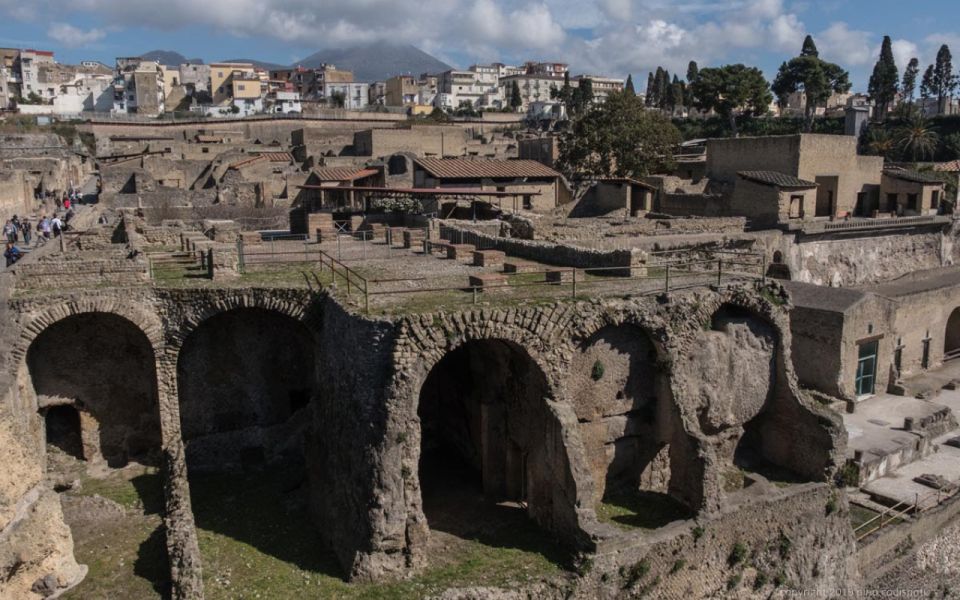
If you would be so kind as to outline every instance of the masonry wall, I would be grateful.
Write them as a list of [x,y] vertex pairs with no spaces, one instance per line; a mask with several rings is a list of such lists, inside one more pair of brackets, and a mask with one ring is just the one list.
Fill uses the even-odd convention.
[[877,199],[880,189],[884,161],[883,157],[857,155],[857,139],[853,136],[826,135],[820,134],[805,134],[800,137],[800,151],[798,168],[795,175],[801,179],[815,181],[817,176],[839,176],[838,187],[835,199],[837,214],[854,213],[858,194],[864,193],[868,201]]
[[356,133],[354,137],[354,149],[356,154],[361,156],[384,157],[399,153],[410,153],[418,157],[427,157],[462,156],[466,153],[467,134],[461,127],[425,126],[414,126],[406,129],[373,129]]
[[842,397],[841,382],[842,361],[841,352],[843,324],[842,316],[835,313],[802,307],[794,307],[791,311],[792,354],[797,358],[794,365],[799,383],[804,386],[837,397]]

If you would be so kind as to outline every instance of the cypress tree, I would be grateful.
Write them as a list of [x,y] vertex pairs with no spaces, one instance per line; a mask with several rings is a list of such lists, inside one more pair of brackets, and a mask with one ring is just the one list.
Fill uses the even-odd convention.
[[648,77],[647,84],[645,92],[645,106],[653,106],[655,95],[655,80],[653,72],[649,72]]
[[808,34],[804,39],[800,56],[806,56],[819,57],[819,53],[817,48],[811,35]]
[[893,55],[890,36],[884,36],[878,61],[875,65],[868,86],[868,92],[871,98],[875,103],[880,120],[885,119],[890,104],[895,98],[899,88],[899,76]]
[[628,77],[626,81],[625,88],[625,93],[631,96],[635,96],[636,94],[632,78],[632,74],[628,74]]
[[914,99],[917,83],[917,78],[919,74],[919,63],[918,59],[914,57],[909,62],[904,72],[902,80],[902,92],[907,101],[912,104]]
[[947,98],[952,96],[957,87],[957,78],[953,71],[952,60],[952,55],[948,46],[945,44],[940,47],[938,52],[933,70],[932,82],[933,86],[932,91],[936,96],[938,100],[938,112],[942,113],[946,111],[946,102]]

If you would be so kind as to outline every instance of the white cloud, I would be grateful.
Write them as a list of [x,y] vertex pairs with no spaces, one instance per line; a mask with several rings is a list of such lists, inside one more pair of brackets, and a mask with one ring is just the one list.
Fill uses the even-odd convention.
[[874,63],[878,55],[873,50],[870,33],[865,31],[853,30],[844,22],[836,22],[819,34],[814,36],[822,59],[848,66],[861,66]]
[[47,31],[47,36],[61,45],[70,48],[76,48],[88,46],[105,38],[107,34],[106,30],[96,28],[85,30],[76,27],[67,23],[52,23]]
[[920,52],[918,47],[915,43],[902,39],[897,39],[892,41],[891,45],[896,65],[901,75],[912,58],[920,58]]

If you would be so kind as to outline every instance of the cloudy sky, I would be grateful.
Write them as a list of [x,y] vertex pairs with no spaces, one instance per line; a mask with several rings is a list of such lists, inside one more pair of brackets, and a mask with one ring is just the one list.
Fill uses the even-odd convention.
[[798,53],[804,34],[813,34],[823,57],[849,68],[856,89],[864,88],[884,34],[892,35],[899,70],[915,55],[925,64],[931,62],[940,44],[947,43],[960,53],[960,29],[955,0],[795,0],[453,0],[155,0],[0,0],[0,46],[41,48],[55,51],[61,63],[92,59],[112,64],[113,58],[158,49],[173,50],[209,61],[242,57],[289,64],[319,49],[389,41],[411,43],[458,67],[489,61],[557,60],[571,63],[574,72],[623,76],[631,72],[642,88],[648,71],[660,64],[683,75],[691,58],[703,66],[741,62],[761,67],[769,79],[783,60]]

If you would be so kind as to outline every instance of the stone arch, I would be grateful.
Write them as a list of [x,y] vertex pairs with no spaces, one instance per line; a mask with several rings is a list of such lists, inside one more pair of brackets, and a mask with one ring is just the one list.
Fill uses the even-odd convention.
[[694,442],[687,432],[672,393],[669,369],[669,354],[664,344],[668,336],[664,325],[643,320],[608,318],[600,320],[581,338],[568,372],[568,394],[576,412],[579,432],[594,481],[592,506],[606,510],[613,506],[619,507],[617,520],[624,524],[654,527],[689,516],[701,503],[703,463],[697,456]]
[[308,419],[291,418],[308,407],[317,390],[317,352],[314,332],[303,320],[305,312],[289,302],[245,302],[239,300],[200,312],[204,317],[191,324],[179,339],[176,368],[180,418],[188,465],[193,469],[230,471],[261,462],[303,462],[300,444]]
[[61,320],[71,316],[89,313],[99,313],[112,314],[125,319],[138,328],[149,341],[155,353],[158,354],[163,345],[163,325],[156,313],[142,306],[114,297],[86,297],[54,306],[36,313],[29,313],[22,326],[19,340],[12,352],[17,359],[22,359],[33,341],[46,329]]
[[47,312],[32,320],[22,340],[31,339],[24,353],[23,364],[43,415],[59,406],[72,406],[79,414],[83,447],[82,458],[94,461],[104,460],[111,467],[121,467],[131,459],[147,464],[159,464],[162,438],[156,355],[158,327],[152,341],[143,328],[129,318],[112,311],[90,310],[85,308],[104,308],[99,303],[88,306],[66,305],[67,310]]
[[[474,527],[470,519],[500,519],[495,513],[507,505],[521,508],[542,528],[571,545],[577,545],[580,535],[576,514],[576,486],[571,473],[565,425],[555,406],[553,388],[534,351],[510,337],[526,337],[514,328],[514,336],[485,335],[460,338],[426,362],[415,396],[421,442],[417,458],[422,506],[429,526],[456,534],[463,526]],[[451,520],[446,511],[439,515],[435,509],[466,504],[477,510],[473,517],[465,514]],[[473,470],[475,476],[453,484],[453,475]],[[462,494],[460,499],[449,498],[449,493]],[[456,457],[459,465],[451,467],[451,457]],[[506,501],[498,507],[492,503]]]
[[944,360],[951,360],[960,356],[960,308],[956,308],[950,313],[945,327],[944,340]]

